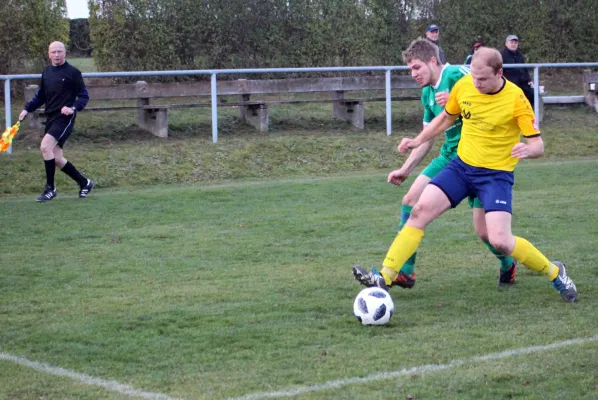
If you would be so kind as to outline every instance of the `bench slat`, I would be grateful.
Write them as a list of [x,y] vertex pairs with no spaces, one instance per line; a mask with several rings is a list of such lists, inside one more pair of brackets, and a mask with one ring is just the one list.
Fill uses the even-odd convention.
[[[262,80],[224,80],[218,81],[218,95],[265,94],[326,92],[345,91],[385,90],[385,76],[367,76],[362,77],[299,78]],[[211,95],[211,82],[200,81],[199,82],[161,83],[149,83],[141,82],[130,84],[117,84],[97,86],[90,85],[87,87],[91,100],[112,100],[147,98],[182,97],[198,97]],[[391,89],[420,89],[419,85],[409,76],[398,75],[391,78]]]

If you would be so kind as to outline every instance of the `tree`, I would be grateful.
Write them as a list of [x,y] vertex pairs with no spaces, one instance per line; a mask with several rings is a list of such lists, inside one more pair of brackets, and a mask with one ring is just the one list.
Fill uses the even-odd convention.
[[0,55],[0,74],[21,73],[31,70],[39,70],[48,63],[47,49],[50,43],[57,40],[68,43],[69,25],[66,16],[66,5],[65,0],[6,0],[0,4],[0,47],[3,51]]

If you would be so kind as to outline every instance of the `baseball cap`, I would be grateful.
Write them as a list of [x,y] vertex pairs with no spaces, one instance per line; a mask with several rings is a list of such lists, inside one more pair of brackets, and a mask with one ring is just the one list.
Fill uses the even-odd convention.
[[507,41],[514,40],[519,41],[519,38],[515,35],[509,35],[506,39]]
[[437,25],[433,24],[428,26],[427,25],[426,32],[427,32],[436,31],[434,30],[439,30],[439,27]]

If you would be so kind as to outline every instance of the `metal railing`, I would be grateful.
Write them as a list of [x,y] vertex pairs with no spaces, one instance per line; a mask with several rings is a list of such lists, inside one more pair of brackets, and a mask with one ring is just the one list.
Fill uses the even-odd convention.
[[[258,69],[233,69],[211,70],[147,71],[82,73],[84,78],[131,77],[158,76],[178,76],[211,75],[211,99],[212,139],[214,143],[218,143],[218,118],[217,95],[217,75],[253,74],[264,73],[299,73],[322,72],[385,72],[386,133],[389,137],[392,133],[391,113],[392,109],[391,88],[391,71],[406,71],[410,69],[406,66],[370,66],[368,67],[328,67],[306,68],[280,68]],[[539,68],[551,68],[598,67],[598,62],[594,63],[551,63],[529,64],[505,64],[504,68],[533,68],[534,94],[535,101],[534,111],[537,116],[539,112]],[[7,128],[12,125],[11,106],[11,80],[40,79],[42,74],[23,74],[21,75],[0,75],[0,79],[4,81],[5,113],[5,124]],[[9,155],[12,151],[12,146],[8,151]]]

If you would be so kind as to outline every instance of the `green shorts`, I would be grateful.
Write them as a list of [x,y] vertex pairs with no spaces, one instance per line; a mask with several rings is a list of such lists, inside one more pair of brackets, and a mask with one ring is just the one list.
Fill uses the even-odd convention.
[[[452,160],[443,154],[441,154],[432,160],[428,165],[420,174],[428,177],[432,179]],[[469,196],[468,201],[470,207],[475,208],[483,208],[482,204],[479,198]]]

